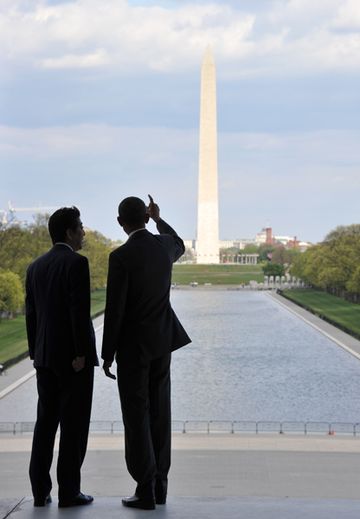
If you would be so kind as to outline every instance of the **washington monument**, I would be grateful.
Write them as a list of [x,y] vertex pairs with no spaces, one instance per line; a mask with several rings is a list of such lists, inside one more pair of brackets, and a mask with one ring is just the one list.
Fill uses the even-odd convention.
[[217,139],[216,91],[216,73],[214,59],[209,47],[203,58],[201,73],[200,123],[199,150],[199,170],[198,203],[197,237],[196,244],[196,260],[198,264],[219,264],[219,234],[218,209]]

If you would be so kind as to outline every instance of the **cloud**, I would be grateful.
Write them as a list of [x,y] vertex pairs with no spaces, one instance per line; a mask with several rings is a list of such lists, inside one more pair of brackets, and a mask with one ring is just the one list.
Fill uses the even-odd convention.
[[[166,168],[185,155],[190,160],[197,162],[198,144],[198,130],[154,127],[145,127],[139,128],[114,126],[103,124],[81,124],[70,126],[55,126],[40,128],[20,128],[0,126],[0,157],[46,158],[51,159],[87,156],[100,158],[106,155],[130,156],[137,157],[136,161]],[[360,137],[360,130],[318,130],[303,132],[219,132],[219,156],[228,170],[232,163],[234,168],[239,168],[244,160],[248,163],[264,160],[271,162],[287,162],[293,168],[301,164],[305,167],[309,164],[330,164],[345,168],[350,165],[357,166],[360,162],[360,150],[358,144]]]
[[44,59],[41,63],[44,68],[52,69],[87,68],[94,68],[105,65],[109,64],[110,60],[107,54],[103,49],[100,49],[95,52],[91,54],[77,55],[65,55],[58,58],[48,58]]
[[334,20],[332,25],[335,29],[347,31],[352,32],[360,32],[360,8],[358,0],[345,0],[339,8],[337,15]]
[[[161,201],[163,212],[185,237],[191,238],[195,236],[196,221],[198,134],[195,130],[176,130],[168,128],[137,128],[102,125],[78,125],[70,127],[54,127],[22,129],[0,126],[0,157],[3,172],[11,169],[12,174],[2,179],[2,205],[8,199],[21,206],[35,205],[41,199],[45,205],[78,203],[84,211],[89,225],[115,238],[118,231],[111,218],[120,198],[129,194],[144,196],[150,191]],[[221,237],[226,238],[253,236],[269,218],[277,233],[296,234],[304,239],[319,240],[332,228],[341,223],[355,223],[358,218],[357,202],[360,185],[359,168],[360,158],[360,131],[323,131],[280,133],[253,133],[245,132],[219,133],[219,180]]]
[[[145,165],[168,168],[175,160],[181,163],[181,155],[186,154],[193,154],[196,148],[197,138],[196,132],[192,131],[173,130],[166,128],[147,128],[117,127],[106,125],[83,124],[74,126],[35,128],[17,128],[0,126],[0,157],[4,158],[15,157],[19,158],[57,160],[78,157],[96,157],[100,162],[104,156],[110,155],[125,158],[143,166]],[[138,151],[141,146],[141,155]],[[179,155],[174,157],[174,153]]]
[[196,68],[207,44],[212,44],[224,77],[282,74],[285,67],[288,73],[318,72],[339,69],[356,70],[360,64],[360,34],[335,29],[357,27],[360,22],[360,3],[356,0],[349,0],[344,4],[342,0],[294,0],[262,3],[262,10],[252,10],[249,3],[241,10],[232,3],[220,2],[197,3],[179,2],[168,9],[161,6],[130,5],[124,0],[83,0],[49,5],[45,1],[5,0],[0,9],[0,44],[3,50],[3,64],[9,67],[19,65],[31,68],[111,68],[117,74],[136,74],[145,70],[172,72]]

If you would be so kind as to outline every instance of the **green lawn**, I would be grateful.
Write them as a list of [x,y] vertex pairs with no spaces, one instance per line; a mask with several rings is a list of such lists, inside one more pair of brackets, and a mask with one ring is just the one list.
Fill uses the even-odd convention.
[[334,323],[334,324],[356,336],[360,337],[360,305],[348,302],[338,297],[323,292],[310,289],[294,289],[290,290],[284,290],[283,294],[288,298],[310,310],[317,315],[323,316]]
[[[0,364],[15,358],[20,355],[25,353],[27,350],[27,345],[25,325],[25,320],[24,316],[20,316],[15,319],[9,320],[2,320],[0,323]],[[93,316],[101,314],[105,307],[105,299],[106,291],[105,289],[96,291],[91,294],[91,315]]]
[[14,358],[23,353],[27,350],[27,344],[25,328],[25,320],[24,316],[20,316],[15,319],[9,320],[2,320],[0,323],[0,364],[2,364],[10,359]]
[[92,292],[91,297],[91,313],[92,317],[93,317],[100,314],[104,312],[106,299],[106,289],[103,289]]
[[187,285],[192,282],[196,282],[200,284],[209,283],[216,285],[238,285],[243,283],[246,284],[253,280],[258,282],[262,282],[264,277],[261,265],[187,265],[175,264],[173,270],[172,282],[182,285]]

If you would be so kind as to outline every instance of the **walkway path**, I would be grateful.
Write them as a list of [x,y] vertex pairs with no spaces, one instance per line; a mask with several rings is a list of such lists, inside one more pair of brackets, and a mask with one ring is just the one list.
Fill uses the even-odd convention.
[[274,291],[266,293],[272,298],[275,299],[278,303],[297,316],[324,335],[354,356],[360,359],[360,341],[351,336],[323,320],[301,307],[278,294]]
[[[264,437],[255,436],[179,434],[174,436],[174,445],[168,505],[147,513],[146,517],[181,518],[263,519],[316,518],[334,517],[344,519],[360,518],[360,439],[351,437],[299,437],[272,435]],[[114,517],[129,518],[144,517],[145,512],[136,512],[121,508],[121,496],[132,494],[134,485],[125,468],[122,436],[102,436],[92,435],[83,471],[83,490],[96,496],[94,505],[85,509],[61,510],[61,517],[78,517],[110,519]],[[27,519],[35,517],[27,473],[31,437],[24,436],[0,438],[0,461],[1,469],[0,482],[1,494],[6,500],[0,501],[0,518],[5,516],[4,511],[26,497],[19,510],[11,515],[10,519]],[[41,512],[42,517],[54,518],[60,516],[56,504],[56,490],[53,491],[54,503]]]
[[[0,518],[27,519],[38,517],[55,518],[66,516],[70,519],[80,517],[88,519],[134,519],[141,517],[171,519],[256,519],[324,519],[330,517],[345,519],[358,519],[360,515],[360,439],[356,437],[269,435],[256,436],[246,435],[226,435],[174,434],[172,468],[170,482],[170,497],[167,505],[159,507],[153,512],[147,512],[124,509],[121,505],[121,496],[131,494],[134,486],[125,468],[122,435],[105,436],[91,435],[89,442],[89,449],[83,469],[83,490],[96,496],[94,504],[85,508],[58,511],[54,489],[54,503],[42,510],[33,509],[27,471],[32,436],[1,436],[0,441],[0,487],[1,491]],[[280,296],[271,294],[276,301],[326,335],[339,345],[360,358],[360,342]],[[14,379],[30,371],[24,360],[18,367]],[[0,392],[3,387],[4,374],[0,379]]]

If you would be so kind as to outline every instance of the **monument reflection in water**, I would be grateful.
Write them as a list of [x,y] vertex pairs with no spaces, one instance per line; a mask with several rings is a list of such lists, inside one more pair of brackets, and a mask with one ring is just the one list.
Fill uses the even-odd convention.
[[[245,420],[334,421],[357,422],[360,416],[360,361],[345,351],[282,307],[265,293],[248,291],[204,290],[199,287],[190,290],[173,290],[172,295],[173,305],[194,343],[174,353],[172,369],[173,420]],[[35,377],[0,401],[1,421],[34,421],[36,406]],[[121,420],[116,384],[105,376],[99,368],[96,374],[92,420]],[[101,329],[97,335],[100,348]]]

